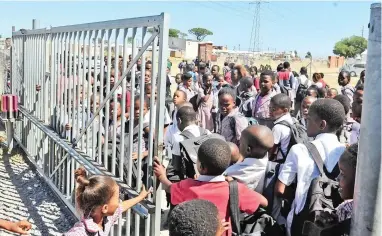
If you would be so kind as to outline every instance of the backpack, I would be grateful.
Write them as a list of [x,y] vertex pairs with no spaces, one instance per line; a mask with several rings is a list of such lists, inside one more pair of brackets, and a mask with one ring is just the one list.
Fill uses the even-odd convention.
[[289,91],[285,86],[284,81],[289,80],[291,79],[289,77],[290,73],[289,71],[280,71],[282,72],[278,72],[278,76],[280,81],[281,81],[281,86],[279,82],[279,85],[281,93],[283,93],[289,95]]
[[310,142],[305,143],[305,144],[314,161],[320,172],[320,175],[311,182],[305,204],[303,210],[299,214],[295,214],[293,220],[291,228],[291,235],[296,236],[303,235],[303,227],[305,222],[310,222],[317,223],[320,217],[320,213],[327,211],[334,211],[335,209],[342,201],[338,191],[339,187],[339,183],[334,179],[338,176],[339,172],[338,163],[331,173],[327,171],[323,161],[315,145]]
[[208,139],[215,138],[221,139],[225,141],[224,137],[218,134],[208,134],[207,130],[200,127],[199,126],[200,136],[196,137],[188,130],[182,131],[180,135],[186,139],[180,142],[180,149],[181,155],[179,159],[182,161],[178,164],[178,168],[180,168],[181,179],[188,178],[194,178],[195,174],[197,174],[196,161],[198,150],[201,144]]
[[189,101],[192,105],[194,110],[195,111],[197,112],[200,105],[202,101],[202,100],[201,98],[198,102],[197,100],[198,98],[198,94],[194,95]]
[[307,78],[304,84],[300,83],[297,89],[296,94],[296,101],[300,102],[305,98],[308,87],[309,80]]
[[274,219],[263,209],[258,209],[254,214],[248,215],[244,214],[242,215],[239,209],[239,201],[238,184],[236,180],[229,181],[229,207],[231,219],[231,224],[233,235],[242,235],[240,236],[249,235],[274,236],[284,236],[285,233],[282,227],[278,225]]
[[296,119],[293,119],[293,123],[292,125],[286,121],[282,121],[275,124],[278,124],[283,125],[288,127],[291,131],[291,136],[290,141],[288,145],[287,151],[288,152],[284,153],[283,152],[279,146],[279,151],[280,151],[283,157],[284,162],[292,146],[299,143],[303,143],[308,142],[308,136],[307,136],[305,127],[299,123]]

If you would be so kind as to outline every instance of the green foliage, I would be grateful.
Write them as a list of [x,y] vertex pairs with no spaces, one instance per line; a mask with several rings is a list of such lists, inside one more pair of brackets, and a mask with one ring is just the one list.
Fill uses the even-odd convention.
[[309,50],[306,54],[305,58],[310,58],[311,60],[312,56],[311,52],[309,52]]
[[188,31],[190,35],[191,34],[195,36],[197,41],[202,41],[207,36],[213,35],[213,31],[212,33],[210,30],[203,28],[193,28]]
[[[187,36],[187,34],[181,32],[180,30],[171,28],[169,30],[169,37],[177,38],[181,38],[179,37],[183,38]],[[149,28],[148,27],[147,32],[152,34],[153,32],[153,28]]]
[[342,39],[342,40],[336,43],[334,47],[333,52],[335,55],[344,56],[345,58],[349,58],[354,57],[362,53],[366,50],[367,46],[367,40],[364,38],[360,36],[350,36],[352,37]]

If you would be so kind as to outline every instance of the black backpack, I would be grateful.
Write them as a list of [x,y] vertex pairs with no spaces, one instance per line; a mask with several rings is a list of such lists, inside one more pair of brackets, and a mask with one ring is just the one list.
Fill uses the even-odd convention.
[[297,102],[301,102],[306,96],[306,93],[308,88],[308,84],[309,80],[307,79],[305,83],[305,84],[300,83],[297,89],[296,94],[296,100]]
[[309,224],[308,222],[317,223],[317,220],[319,220],[320,216],[323,211],[334,211],[335,209],[342,201],[338,191],[339,187],[339,183],[335,180],[339,173],[338,163],[331,173],[327,171],[323,161],[315,145],[308,141],[305,145],[312,157],[320,172],[320,176],[313,180],[311,183],[303,210],[299,214],[295,214],[293,220],[291,228],[291,235],[296,236],[303,235],[303,231],[304,223],[308,223],[307,228]]
[[274,219],[264,210],[260,208],[253,214],[249,215],[241,214],[239,207],[239,199],[238,184],[236,180],[229,181],[229,207],[231,219],[231,226],[233,234],[232,235],[244,236],[244,235],[279,236],[285,236],[285,233],[282,227],[278,225]]
[[175,164],[176,168],[180,171],[181,176],[180,177],[181,179],[190,178],[194,178],[195,174],[197,174],[196,161],[197,153],[199,148],[202,143],[208,139],[212,138],[216,138],[220,139],[225,140],[224,137],[218,134],[208,134],[207,130],[203,129],[203,128],[199,127],[200,133],[201,134],[199,137],[195,137],[189,130],[185,130],[180,133],[186,139],[180,142],[180,147],[181,157],[176,157],[180,162]]
[[278,124],[283,125],[288,127],[291,131],[291,136],[290,141],[288,145],[287,151],[285,154],[279,147],[279,150],[281,153],[283,157],[283,160],[284,162],[292,146],[299,143],[304,143],[308,142],[308,138],[305,127],[299,123],[299,121],[295,119],[293,119],[293,124],[288,123],[287,121],[282,121],[275,124]]

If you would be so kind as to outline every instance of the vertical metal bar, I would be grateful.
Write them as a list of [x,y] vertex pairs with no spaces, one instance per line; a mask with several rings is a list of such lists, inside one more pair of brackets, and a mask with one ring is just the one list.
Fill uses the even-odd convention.
[[[100,60],[101,65],[100,70],[100,84],[99,99],[100,105],[103,101],[103,93],[102,95],[104,88],[104,70],[105,66],[104,57],[104,43],[105,29],[101,30],[101,44],[100,55],[101,53]],[[101,164],[102,162],[102,145],[106,145],[102,143],[103,135],[102,131],[103,127],[102,118],[103,113],[101,111],[99,115],[98,113],[99,119],[98,146],[98,163]]]
[[[104,57],[104,41],[105,31],[103,28],[101,31],[101,42],[100,55],[101,53],[100,60],[101,65],[100,70],[100,84],[99,99],[100,105],[103,101],[104,81],[104,70],[105,66]],[[103,134],[102,132],[103,128],[102,117],[103,113],[101,111],[99,115],[98,113],[99,118],[99,122],[98,145],[98,163],[101,164],[102,162],[102,145],[106,145],[102,143],[103,138]]]
[[[145,60],[143,55],[141,60],[142,64],[141,71],[140,92],[140,110],[139,115],[140,113],[139,122],[139,129],[138,134],[140,141],[139,139],[138,146],[138,165],[137,182],[136,187],[137,185],[137,191],[139,192],[142,186],[141,180],[142,172],[142,161],[143,157],[142,146],[143,145],[141,141],[142,141],[141,137],[143,137],[143,119],[145,114],[143,113],[145,101],[144,103],[145,95],[145,81],[144,77],[145,71]],[[135,217],[135,236],[139,236],[140,217],[136,214]],[[143,27],[142,30],[142,45],[144,45],[147,28],[148,27]]]
[[[160,34],[159,39],[160,43],[159,62],[159,69],[158,73],[159,77],[158,90],[158,95],[156,107],[156,112],[157,116],[156,123],[157,130],[155,140],[154,149],[154,155],[157,156],[162,161],[163,149],[163,131],[165,130],[160,127],[164,127],[165,103],[166,79],[166,73],[168,50],[168,43],[169,21],[169,15],[165,13],[162,13],[163,21],[160,26]],[[157,184],[157,180],[155,177],[153,186],[158,186],[156,189],[154,187],[154,199],[156,208],[155,213],[155,219],[152,221],[151,234],[152,235],[160,236],[161,214],[161,193],[162,187],[160,183]]]
[[[122,83],[122,95],[121,104],[122,108],[121,131],[122,134],[125,132],[126,112],[126,95],[127,97],[126,90],[126,82],[127,78],[125,77],[124,76]],[[121,147],[119,166],[119,176],[121,180],[122,182],[123,180],[124,171],[124,166],[125,152],[124,154],[125,139],[124,135],[122,135],[121,134],[121,139],[120,143]],[[127,56],[127,48],[128,32],[128,28],[124,29],[123,40],[123,56],[122,69],[121,73],[124,74],[126,70]]]
[[[135,81],[136,73],[135,75],[136,65],[134,65],[131,70],[131,91],[130,98],[131,98],[129,121],[130,119],[129,126],[129,134],[132,134],[134,129],[134,111],[135,107],[134,102],[136,88],[135,90]],[[128,185],[131,186],[132,182],[132,168],[133,162],[132,158],[133,148],[133,135],[129,135],[129,151],[127,156],[128,158],[128,174],[127,178],[128,182]],[[134,58],[136,54],[136,45],[135,41],[137,30],[137,28],[133,28],[132,35],[132,58]],[[131,210],[128,210],[127,215],[127,229],[131,228]],[[127,230],[126,235],[130,236],[130,232],[131,231]]]
[[[151,94],[152,92],[150,103],[150,130],[148,144],[148,156],[147,167],[146,172],[147,170],[147,176],[151,177],[150,170],[152,170],[153,157],[154,137],[154,126],[156,119],[156,110],[152,108],[156,107],[155,106],[155,94],[158,88],[156,87],[157,81],[157,65],[156,67],[157,61],[157,51],[158,37],[155,37],[155,38],[152,45],[152,89]],[[151,224],[151,215],[149,215],[147,219],[145,221],[145,236],[149,236],[151,232],[150,228]],[[148,188],[152,187],[150,184],[150,178],[146,183],[146,187]],[[149,200],[152,200],[152,197],[149,197]],[[157,129],[161,129],[161,127],[157,127]]]
[[[93,88],[93,108],[92,106],[93,115],[95,114],[97,107],[96,109],[95,103],[96,105],[97,89],[97,66],[98,58],[97,54],[98,48],[98,30],[95,31],[94,42],[94,69]],[[93,122],[92,127],[92,149],[91,156],[95,161],[96,157],[96,143],[97,139],[96,132],[96,126],[98,126],[99,125],[95,122]]]
[[72,52],[73,58],[72,68],[73,72],[72,74],[73,86],[72,85],[73,92],[73,99],[72,97],[73,105],[73,120],[72,125],[73,129],[71,141],[73,142],[74,137],[75,137],[78,132],[79,128],[78,124],[80,119],[78,112],[79,110],[78,101],[79,103],[78,92],[78,84],[77,67],[78,63],[77,62],[77,52],[78,48],[77,37],[77,31],[73,32],[73,45],[72,43],[73,53]]
[[68,62],[69,52],[68,54],[69,48],[69,33],[65,33],[65,42],[64,61],[64,104],[64,122],[63,127],[65,131],[65,138],[67,141],[70,137],[69,138],[70,131],[67,131],[65,127],[69,122],[68,105],[69,101],[68,100],[68,85],[69,85],[68,81],[70,80],[68,70]]
[[88,118],[81,113],[81,108],[80,104],[81,100],[80,96],[81,86],[80,74],[81,66],[81,41],[82,31],[78,31],[78,36],[77,41],[76,39],[78,49],[77,50],[75,56],[76,64],[75,69],[76,67],[76,74],[75,72],[76,80],[76,85],[77,91],[76,89],[77,95],[76,103],[77,105],[77,122],[76,127],[77,133],[79,133],[81,129],[82,125],[85,122],[84,119]]
[[[117,119],[117,93],[118,90],[114,92],[113,97],[114,102],[113,115],[113,126],[112,133],[113,131],[112,144],[112,160],[111,171],[113,175],[115,175],[116,165],[116,150],[117,132],[117,128],[119,124],[119,122]],[[114,50],[115,54],[114,59],[115,57],[114,64],[114,84],[120,79],[119,76],[119,44],[118,40],[119,34],[119,29],[115,29],[115,48]]]
[[50,34],[51,43],[50,48],[51,46],[50,62],[50,96],[47,97],[50,98],[50,107],[49,111],[50,119],[50,124],[53,128],[54,127],[55,117],[54,118],[55,99],[55,80],[55,62],[56,64],[55,57],[55,48],[56,42],[55,44],[56,36],[58,34]]
[[[110,102],[109,100],[106,104],[105,109],[105,128],[104,147],[104,165],[107,169],[108,167],[108,145],[109,139],[108,141],[109,135],[109,122],[110,116],[109,118],[110,110]],[[111,38],[112,30],[108,30],[108,35],[107,39],[108,43],[107,65],[107,74],[106,89],[107,95],[110,91],[110,87],[111,67]]]
[[[83,53],[82,73],[82,79],[81,77],[82,85],[82,113],[83,115],[86,114],[86,117],[89,117],[87,111],[85,114],[86,102],[85,100],[86,96],[85,78],[86,60],[86,43],[87,31],[84,31],[83,43],[82,47]],[[82,137],[81,140],[81,148],[86,154],[86,148],[84,144],[84,137]],[[83,123],[81,126],[82,130],[84,128]]]
[[[67,52],[68,62],[67,68],[68,74],[67,78],[68,84],[68,123],[71,125],[69,126],[73,126],[73,122],[74,120],[72,116],[73,112],[72,111],[72,86],[74,77],[72,71],[72,65],[73,67],[72,60],[72,39],[73,33],[71,32],[69,33],[68,44]],[[72,142],[72,133],[73,132],[69,131],[69,142]],[[71,130],[73,130],[73,127],[72,128]]]
[[[87,74],[88,72],[87,85],[87,93],[86,97],[87,101],[87,114],[89,115],[91,112],[90,100],[91,96],[91,78],[90,80],[92,67],[91,58],[91,51],[92,41],[93,31],[91,30],[89,31],[88,46],[88,57],[87,61],[88,67]],[[91,134],[92,126],[90,126],[86,132],[86,153],[89,154],[89,150],[91,147],[91,145],[89,141],[89,138]]]
[[61,119],[61,100],[62,102],[61,95],[61,83],[62,79],[61,72],[61,55],[62,37],[63,33],[58,33],[57,36],[57,44],[56,48],[57,48],[56,52],[55,57],[57,60],[56,64],[55,62],[56,84],[56,97],[55,112],[56,116],[55,121],[55,127],[57,131],[61,136],[61,129],[60,125]]
[[354,197],[354,214],[352,218],[351,236],[374,236],[381,235],[381,190],[382,186],[381,155],[381,74],[381,3],[373,3],[371,5],[367,54],[367,68],[366,66],[367,78],[365,81],[365,92],[362,113],[362,118],[358,156]]

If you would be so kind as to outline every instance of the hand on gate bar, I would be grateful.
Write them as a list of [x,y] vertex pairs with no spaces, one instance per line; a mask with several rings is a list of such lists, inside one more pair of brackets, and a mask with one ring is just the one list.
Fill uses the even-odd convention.
[[0,228],[6,229],[7,230],[11,232],[17,233],[21,235],[28,235],[28,232],[26,232],[32,228],[32,226],[28,221],[24,220],[16,222],[12,222],[3,220],[0,220]]
[[159,159],[158,157],[154,157],[154,172],[157,178],[160,179],[161,177],[165,177],[166,175],[166,171],[165,167],[161,164]]
[[79,167],[81,168],[76,169],[74,173],[75,179],[77,182],[78,177],[82,177],[86,178],[87,176],[87,175],[86,171],[84,167]]
[[36,90],[38,93],[41,89],[41,85],[36,85]]
[[65,128],[68,132],[71,128],[71,125],[70,124],[66,124],[65,127]]

